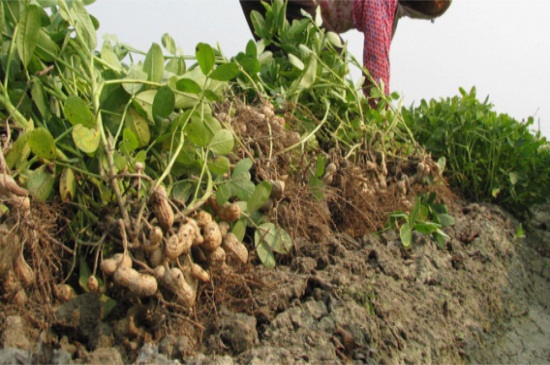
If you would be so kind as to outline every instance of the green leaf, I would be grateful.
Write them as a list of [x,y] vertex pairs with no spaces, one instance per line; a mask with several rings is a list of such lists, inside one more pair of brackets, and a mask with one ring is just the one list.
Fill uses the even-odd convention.
[[411,226],[407,223],[405,223],[401,226],[400,231],[400,237],[403,245],[405,249],[409,249],[411,247],[412,243],[412,231]]
[[228,158],[224,156],[219,156],[215,158],[215,159],[208,162],[208,169],[209,169],[211,173],[218,175],[222,175],[228,172],[230,168],[230,162]]
[[230,153],[233,149],[234,145],[234,140],[233,135],[230,131],[226,129],[222,129],[214,134],[208,145],[211,151],[218,155],[226,155]]
[[35,54],[42,60],[46,62],[53,62],[58,56],[60,51],[58,45],[54,42],[46,31],[42,27],[39,32],[38,41],[35,50]]
[[23,133],[13,144],[12,147],[6,156],[6,164],[10,169],[14,169],[15,167],[25,163],[31,152],[28,142],[31,131]]
[[246,55],[254,59],[256,59],[258,55],[257,47],[255,42],[253,40],[249,40],[249,41],[246,46]]
[[78,149],[86,153],[91,154],[95,152],[99,146],[100,142],[100,134],[98,130],[94,128],[92,129],[86,127],[81,124],[77,124],[79,125],[74,126],[72,133],[73,140]]
[[34,53],[35,48],[39,39],[39,33],[41,25],[40,8],[35,5],[27,5],[22,12],[19,20],[17,37],[16,39],[17,51],[24,66],[26,67],[29,63]]
[[74,172],[71,168],[64,168],[60,176],[59,187],[59,191],[62,202],[70,202],[74,200],[76,193],[76,182]]
[[32,99],[41,116],[47,120],[51,114],[50,108],[47,102],[47,97],[40,79],[36,78],[32,84],[31,93]]
[[55,175],[51,173],[47,172],[44,165],[37,169],[30,172],[27,183],[27,188],[30,194],[38,201],[43,202],[47,201],[51,194],[52,193],[55,180]]
[[123,155],[115,151],[114,158],[114,164],[116,168],[119,171],[123,171],[128,165],[128,159]]
[[178,182],[174,184],[174,186],[172,190],[172,196],[177,199],[178,199],[183,202],[186,202],[190,197],[193,191],[194,185],[194,184],[188,181],[178,181]]
[[188,123],[185,129],[190,140],[198,146],[201,147],[207,147],[212,137],[211,133],[209,131],[200,116],[194,115]]
[[429,223],[418,223],[413,226],[413,229],[420,233],[425,234],[430,234],[435,231],[441,226],[435,223],[427,222]]
[[114,52],[110,43],[108,42],[104,42],[102,48],[101,52],[101,56],[102,60],[106,62],[109,66],[109,67],[118,72],[121,72],[123,69],[119,59],[118,58]]
[[92,273],[85,259],[85,255],[80,255],[79,260],[79,284],[82,289],[88,293],[87,282]]
[[138,141],[138,147],[143,147],[148,145],[150,140],[150,131],[149,126],[146,119],[133,109],[129,109],[125,119],[125,123],[128,129],[134,134]]
[[214,102],[221,101],[222,99],[220,95],[213,91],[206,89],[208,90],[204,90],[204,96],[210,101]]
[[91,18],[85,8],[83,3],[77,0],[72,2],[70,12],[74,19],[74,26],[76,30],[78,36],[84,43],[88,48],[89,51],[94,51],[97,45],[97,39],[94,25]]
[[65,115],[70,122],[74,125],[82,125],[88,128],[94,128],[96,125],[96,120],[94,114],[90,110],[85,102],[79,97],[74,95],[68,97],[65,101],[64,106],[64,111]]
[[201,70],[204,75],[208,75],[212,69],[215,63],[215,54],[213,48],[209,45],[205,43],[199,43],[196,47],[196,55],[197,61]]
[[249,158],[245,158],[240,160],[235,164],[234,170],[233,168],[232,178],[235,179],[239,177],[243,176],[249,180],[250,180],[250,175],[249,171],[250,169],[253,165],[253,161]]
[[256,243],[256,253],[258,257],[261,261],[264,266],[268,268],[274,268],[276,265],[276,263],[274,255],[267,244],[267,243],[266,243],[262,241]]
[[50,132],[46,128],[40,127],[30,132],[28,143],[31,150],[37,157],[49,160],[55,159],[56,155],[56,148],[54,139]]
[[153,116],[158,116],[162,118],[166,118],[174,111],[175,97],[174,93],[168,86],[163,86],[159,88],[154,98],[152,106],[152,110]]
[[326,38],[329,42],[330,43],[337,48],[343,48],[343,45],[341,39],[339,35],[333,32],[327,32],[326,34]]
[[183,57],[176,57],[178,58],[173,58],[168,61],[166,65],[165,70],[172,73],[176,75],[181,75],[185,73],[186,69],[186,65],[185,61]]
[[211,72],[212,73],[208,76],[212,79],[220,81],[230,81],[238,75],[240,71],[238,65],[234,63],[224,63],[219,66]]
[[290,53],[288,55],[288,59],[291,64],[295,67],[301,71],[305,70],[305,66],[303,62],[296,56]]
[[306,70],[301,78],[299,83],[300,87],[300,91],[302,89],[307,89],[311,87],[315,82],[317,74],[317,60],[315,57],[311,57]]
[[229,200],[234,194],[231,187],[232,185],[229,183],[225,183],[218,186],[215,197],[216,197],[216,201],[220,206],[229,201]]
[[245,179],[241,177],[241,178],[232,179],[229,183],[231,188],[231,192],[241,201],[248,201],[254,192],[255,191],[255,187],[254,183],[249,180]]
[[443,213],[437,215],[437,219],[439,220],[439,225],[440,223],[442,227],[446,227],[451,226],[455,224],[455,218],[451,216],[448,214]]
[[177,51],[177,48],[174,40],[168,33],[164,33],[162,36],[161,41],[162,39],[162,44],[164,47],[170,54],[175,55]]
[[434,237],[439,248],[443,250],[447,241],[450,237],[442,231],[438,229],[437,231],[433,233],[433,237]]
[[[130,68],[128,73],[125,79],[135,81],[146,81],[149,75],[136,65],[132,65]],[[143,84],[138,82],[133,82],[131,83],[123,83],[122,86],[129,94],[133,95],[139,92],[143,88]]]
[[289,252],[292,247],[292,241],[290,237],[286,231],[272,223],[262,223],[257,229],[255,233],[255,241],[256,243],[260,241],[266,243],[270,250],[281,254],[285,254]]
[[515,236],[516,239],[520,239],[525,237],[525,232],[523,228],[522,223],[519,223],[518,227],[516,231]]
[[250,14],[254,30],[254,32],[258,37],[262,39],[271,38],[268,30],[266,24],[264,17],[258,11],[254,10]]
[[278,235],[277,245],[273,247],[273,251],[283,254],[285,254],[290,252],[293,246],[293,242],[289,234],[283,228],[279,227],[277,227],[277,231]]
[[292,242],[290,237],[286,231],[272,223],[263,223],[256,229],[255,234],[255,239],[256,249],[261,244],[267,244],[264,248],[278,253],[285,254],[289,252],[292,247]]
[[233,227],[231,232],[241,241],[244,239],[246,231],[246,217],[242,217],[236,222],[235,223]]
[[182,78],[176,82],[176,87],[178,91],[195,94],[200,94],[202,90],[198,83],[195,82],[195,81],[188,78]]
[[123,133],[123,137],[119,144],[119,148],[122,153],[128,154],[135,150],[139,147],[139,143],[138,139],[134,133],[128,128],[124,128]]
[[270,183],[266,181],[262,181],[255,187],[254,192],[251,197],[247,200],[248,206],[248,213],[252,213],[256,211],[262,207],[269,199],[271,192],[272,187]]
[[161,82],[164,71],[164,59],[161,47],[157,43],[153,43],[148,52],[145,58],[143,66],[143,70],[148,76],[147,80],[153,82]]
[[155,122],[155,119],[153,115],[153,105],[156,95],[159,91],[156,89],[152,89],[141,92],[135,96],[133,100],[133,104],[138,112],[143,116],[147,115],[146,116],[148,121]]

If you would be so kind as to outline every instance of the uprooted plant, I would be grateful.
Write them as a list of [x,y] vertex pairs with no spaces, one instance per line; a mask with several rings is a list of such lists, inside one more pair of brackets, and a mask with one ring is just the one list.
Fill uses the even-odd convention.
[[[230,60],[208,44],[198,43],[193,57],[185,56],[167,33],[145,53],[107,40],[96,53],[96,20],[87,13],[82,0],[60,1],[55,5],[4,1],[0,6],[2,25],[0,105],[5,125],[1,157],[5,157],[0,185],[6,216],[17,217],[6,222],[20,237],[19,253],[6,259],[10,264],[34,247],[23,233],[37,226],[24,218],[41,202],[55,202],[64,212],[58,241],[46,232],[42,234],[64,254],[62,259],[70,263],[68,272],[59,273],[53,290],[62,301],[74,295],[74,271],[79,271],[78,290],[101,292],[107,315],[114,303],[107,296],[114,287],[140,298],[153,297],[159,302],[193,308],[202,283],[213,283],[212,276],[236,273],[256,257],[266,267],[276,266],[278,254],[287,254],[293,250],[293,237],[301,234],[313,238],[329,227],[359,235],[381,228],[391,210],[410,208],[409,198],[441,174],[437,164],[416,145],[391,98],[374,89],[372,95],[381,99],[376,109],[371,108],[360,87],[347,80],[348,62],[344,46],[336,35],[320,29],[319,24],[308,18],[289,24],[284,17],[284,2],[275,1],[264,19],[256,18],[258,31],[274,28],[273,38],[248,43],[246,50]],[[265,43],[278,42],[282,52],[265,51]],[[136,54],[144,56],[143,62],[124,63]],[[25,274],[18,275],[19,282],[27,282]],[[14,289],[10,295],[24,297]]]

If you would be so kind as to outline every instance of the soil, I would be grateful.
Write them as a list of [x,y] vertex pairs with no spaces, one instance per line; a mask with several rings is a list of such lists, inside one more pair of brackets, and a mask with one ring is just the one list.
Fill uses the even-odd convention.
[[250,294],[241,296],[245,300],[222,303],[204,319],[198,312],[192,317],[202,325],[183,325],[161,330],[154,324],[167,318],[155,317],[153,306],[138,303],[117,318],[101,319],[100,300],[96,294],[83,294],[56,308],[55,320],[49,324],[33,323],[32,317],[7,308],[2,315],[0,363],[122,363],[253,364],[276,363],[294,364],[345,363],[550,363],[550,210],[548,206],[540,209],[526,229],[526,238],[517,238],[518,222],[498,207],[469,203],[452,212],[458,221],[448,232],[452,238],[442,251],[432,240],[418,235],[411,250],[405,251],[396,233],[370,234],[356,240],[345,234],[326,235],[318,240],[301,240],[297,242],[295,255],[272,270],[254,265],[254,277],[261,278],[262,285],[249,285]]

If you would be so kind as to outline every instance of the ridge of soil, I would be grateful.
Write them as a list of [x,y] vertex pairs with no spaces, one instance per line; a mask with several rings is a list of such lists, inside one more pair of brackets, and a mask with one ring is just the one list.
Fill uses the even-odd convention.
[[82,295],[62,306],[50,330],[36,331],[37,326],[13,310],[5,310],[0,318],[2,346],[0,363],[20,362],[57,363],[186,363],[190,364],[337,363],[550,363],[550,346],[548,342],[550,327],[550,259],[548,254],[550,221],[548,211],[536,215],[525,240],[516,238],[518,223],[507,213],[497,207],[470,203],[453,213],[458,222],[448,231],[452,237],[445,250],[438,249],[434,242],[418,235],[411,251],[404,251],[397,235],[391,232],[354,239],[344,234],[320,237],[318,241],[304,239],[296,242],[296,254],[291,261],[271,271],[260,266],[254,268],[264,285],[253,287],[240,312],[229,305],[209,314],[209,322],[202,332],[202,343],[191,327],[174,328],[155,336],[155,318],[147,318],[147,309],[134,307],[126,317],[114,322],[102,322],[97,314],[98,299],[92,294]]

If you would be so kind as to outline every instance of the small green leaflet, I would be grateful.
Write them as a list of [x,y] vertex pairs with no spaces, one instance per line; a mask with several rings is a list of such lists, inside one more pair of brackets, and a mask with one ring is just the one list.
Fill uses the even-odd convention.
[[[129,70],[125,79],[136,81],[146,81],[149,75],[136,65],[132,65]],[[122,83],[123,89],[130,94],[135,94],[139,92],[142,88],[144,84],[137,82],[130,83]]]
[[403,245],[405,249],[409,249],[411,247],[412,243],[412,230],[409,224],[405,223],[401,226],[400,231],[400,237]]
[[288,55],[288,59],[291,64],[295,67],[302,71],[305,69],[305,66],[303,62],[296,56],[290,53]]
[[101,52],[101,57],[114,71],[121,72],[123,69],[119,59],[118,58],[112,49],[112,47],[110,43],[106,41],[103,44]]
[[27,159],[31,151],[28,142],[29,137],[31,132],[29,131],[21,135],[13,144],[11,149],[6,156],[6,163],[10,169],[17,167],[26,162]]
[[125,119],[126,127],[134,134],[138,141],[139,147],[143,147],[148,145],[150,140],[150,131],[149,126],[146,119],[133,109],[129,109]]
[[96,35],[95,28],[92,21],[90,16],[86,10],[83,3],[80,1],[72,1],[70,12],[74,20],[74,26],[76,30],[78,37],[81,38],[90,51],[92,51],[96,48],[97,44],[97,39]]
[[28,143],[31,150],[37,157],[50,160],[55,159],[56,155],[56,148],[54,139],[50,132],[46,128],[40,127],[30,132]]
[[40,13],[40,8],[35,5],[26,5],[21,15],[18,26],[18,31],[16,40],[17,50],[21,60],[26,68],[32,57],[39,38],[39,31],[41,26]]
[[73,128],[72,134],[73,140],[78,149],[86,153],[91,154],[95,152],[99,146],[100,140],[100,132],[96,129],[91,129],[79,124]]
[[175,96],[173,91],[167,86],[161,86],[158,90],[154,98],[152,106],[152,111],[153,117],[158,116],[162,118],[167,118],[174,110],[175,100]]
[[122,153],[128,154],[135,150],[139,147],[139,142],[135,134],[128,128],[124,128],[123,133],[123,137],[119,144],[119,148]]
[[218,155],[227,155],[233,150],[234,144],[233,134],[228,129],[222,129],[215,133],[208,145],[211,151]]
[[153,43],[148,52],[145,58],[143,66],[143,70],[148,76],[148,81],[157,82],[161,82],[164,71],[164,58],[161,47],[157,43]]
[[47,201],[50,196],[52,192],[55,181],[55,175],[46,171],[46,167],[47,166],[43,165],[37,169],[30,172],[27,183],[27,188],[32,196],[38,201],[43,202]]
[[272,187],[270,183],[266,181],[262,181],[256,186],[252,195],[248,200],[248,213],[254,212],[261,208],[269,199],[271,192]]
[[94,114],[90,110],[85,102],[79,97],[74,95],[68,97],[65,101],[64,106],[64,112],[68,120],[74,125],[82,125],[88,128],[94,128],[96,125],[96,120]]
[[60,50],[57,44],[53,41],[48,33],[42,28],[41,28],[39,32],[38,39],[35,50],[35,54],[41,59],[46,62],[51,62],[55,61],[56,57],[58,57]]
[[215,63],[215,54],[213,48],[209,45],[205,43],[199,43],[196,47],[196,55],[197,61],[201,70],[204,75],[208,75],[212,69]]
[[222,64],[212,71],[209,77],[212,79],[220,81],[230,81],[238,75],[240,71],[238,65],[234,63],[226,63]]
[[198,83],[188,78],[182,78],[176,82],[176,87],[178,91],[190,93],[195,94],[200,94],[202,90]]
[[224,156],[219,156],[214,159],[209,161],[208,162],[208,167],[211,173],[218,175],[220,175],[224,174],[228,172],[230,168],[230,162],[228,158]]
[[255,230],[255,245],[258,256],[262,262],[266,267],[271,268],[275,266],[275,260],[273,252],[284,254],[289,252],[292,247],[292,240],[286,231],[272,223],[263,223]]
[[162,43],[164,47],[170,54],[175,55],[177,51],[176,45],[174,40],[168,33],[164,33],[161,39]]

